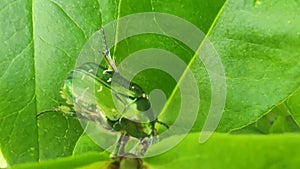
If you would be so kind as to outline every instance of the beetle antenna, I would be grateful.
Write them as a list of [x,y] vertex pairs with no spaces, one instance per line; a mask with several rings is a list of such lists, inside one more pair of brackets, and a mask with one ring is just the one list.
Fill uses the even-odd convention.
[[111,67],[114,71],[114,72],[118,72],[118,70],[114,60],[112,58],[110,54],[110,52],[107,46],[106,38],[104,30],[103,26],[102,28],[101,26],[100,30],[102,34],[103,43],[104,49],[104,51],[102,52],[105,57],[106,60]]
[[60,110],[59,109],[56,109],[52,110],[45,110],[41,112],[36,115],[36,118],[38,118],[42,115],[47,113],[56,112],[60,112]]

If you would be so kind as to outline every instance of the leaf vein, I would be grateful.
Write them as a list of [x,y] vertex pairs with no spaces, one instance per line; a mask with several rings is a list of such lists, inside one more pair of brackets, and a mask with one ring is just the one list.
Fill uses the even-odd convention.
[[13,0],[15,1],[11,1],[5,5],[0,9],[0,13],[12,5],[18,1],[20,0]]
[[70,54],[66,51],[63,49],[53,45],[52,44],[48,42],[40,36],[37,37],[43,41],[43,42],[49,46],[59,50],[63,52],[68,58],[72,58]]
[[87,38],[86,34],[85,32],[73,18],[65,11],[61,5],[56,2],[52,0],[48,0],[55,5],[58,9],[62,11],[62,12],[75,26],[81,31],[85,38],[86,40]]
[[26,49],[28,49],[31,45],[33,42],[34,41],[30,41],[21,51],[22,52],[18,52],[20,53],[16,55],[11,61],[7,67],[6,71],[0,76],[0,81],[8,72],[8,71],[16,60],[21,56],[22,56],[22,55]]

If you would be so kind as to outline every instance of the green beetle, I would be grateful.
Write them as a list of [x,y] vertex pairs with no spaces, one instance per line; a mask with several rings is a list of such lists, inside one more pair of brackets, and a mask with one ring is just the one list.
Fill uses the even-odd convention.
[[[156,134],[155,124],[157,123],[169,128],[165,123],[158,121],[153,112],[147,95],[139,85],[129,81],[120,75],[114,61],[111,57],[106,45],[104,30],[101,28],[105,48],[103,53],[107,62],[111,69],[111,70],[95,63],[89,62],[83,64],[70,72],[65,80],[62,88],[60,92],[62,98],[66,100],[66,104],[60,106],[59,111],[61,111],[72,116],[89,121],[92,121],[100,125],[105,129],[122,133],[113,152],[113,156],[118,156],[124,154],[125,146],[130,137],[138,138],[142,147],[139,154],[143,155],[149,147],[156,142],[157,132]],[[48,111],[44,111],[37,116],[47,112]]]

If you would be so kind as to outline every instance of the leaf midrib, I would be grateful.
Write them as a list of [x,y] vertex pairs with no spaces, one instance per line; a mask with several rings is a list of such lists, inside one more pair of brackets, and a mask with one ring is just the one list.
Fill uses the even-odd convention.
[[[35,10],[35,4],[34,6],[35,0],[32,0],[31,3],[31,14],[32,24],[32,45],[33,55],[33,59],[34,65],[33,63],[34,80],[34,89],[35,95],[34,99],[35,103],[35,112],[37,113],[39,109],[38,108],[38,100],[37,89],[38,91],[37,84],[37,63],[35,57],[36,57],[36,53],[35,36],[36,36],[35,31],[35,16],[34,18]],[[40,161],[40,140],[38,126],[38,122],[36,118],[36,125],[37,143],[37,153],[38,161]]]
[[172,102],[172,98],[176,95],[175,94],[179,88],[179,87],[183,80],[185,76],[188,72],[191,66],[194,62],[198,55],[196,54],[199,53],[204,44],[208,38],[208,37],[211,33],[214,27],[218,20],[224,9],[224,8],[228,2],[228,0],[226,0],[223,5],[220,9],[214,20],[209,29],[207,33],[200,44],[194,55],[193,55],[186,68],[180,77],[173,90],[171,94],[163,108],[161,114],[163,114],[167,109],[171,103]]

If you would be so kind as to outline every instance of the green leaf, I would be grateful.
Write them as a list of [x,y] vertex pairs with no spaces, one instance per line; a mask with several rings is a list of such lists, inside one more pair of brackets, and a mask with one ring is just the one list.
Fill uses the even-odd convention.
[[300,90],[299,88],[286,100],[286,104],[289,109],[290,112],[292,116],[298,125],[299,127],[300,125]]
[[45,168],[49,169],[66,168],[64,169],[79,168],[85,166],[84,168],[88,168],[86,166],[91,165],[89,164],[97,163],[98,168],[106,168],[106,167],[109,163],[109,159],[108,155],[104,153],[100,153],[90,152],[91,153],[87,153],[80,155],[69,157],[59,158],[55,160],[51,160],[43,162],[37,163],[30,163],[19,165],[12,167],[12,169],[33,169],[31,168],[40,169],[45,169]]
[[1,56],[0,61],[0,107],[0,144],[2,152],[7,161],[11,165],[27,162],[53,158],[71,155],[74,146],[83,129],[76,120],[68,120],[60,114],[53,115],[51,113],[42,117],[39,121],[40,126],[37,125],[36,114],[42,111],[57,108],[62,100],[59,95],[59,91],[65,77],[69,71],[73,69],[76,59],[81,49],[88,37],[100,27],[101,23],[101,17],[99,9],[99,5],[97,1],[44,1],[40,0],[32,1],[28,0],[24,1],[0,1],[1,34],[0,32],[0,52]]
[[239,1],[231,0],[226,2],[225,6],[217,20],[215,25],[209,33],[209,39],[213,44],[220,56],[225,67],[227,87],[227,101],[223,117],[218,127],[218,131],[226,131],[241,127],[252,123],[265,114],[275,106],[280,104],[284,100],[299,87],[300,81],[300,71],[299,67],[300,57],[300,41],[299,37],[300,25],[299,14],[300,7],[298,1],[287,1],[281,0],[277,1],[267,0],[263,1],[237,0]]
[[[226,105],[221,122],[218,126],[217,131],[228,132],[251,124],[270,111],[274,106],[278,105],[299,87],[300,82],[298,65],[299,61],[299,28],[300,22],[294,18],[299,17],[299,4],[293,0],[290,4],[285,1],[252,1],[242,0],[238,1],[228,0],[216,16],[214,24],[211,24],[207,39],[213,44],[220,57],[225,69],[227,89]],[[158,36],[144,35],[130,38],[118,44],[114,54],[115,54],[118,63],[122,62],[123,58],[128,55],[139,50],[152,47],[165,49],[175,54],[187,63],[189,63],[192,70],[197,81],[201,97],[200,109],[194,126],[192,131],[196,132],[200,131],[206,119],[210,104],[211,97],[210,80],[204,67],[196,58],[191,51],[187,49],[184,45],[166,37]],[[172,124],[172,120],[176,118],[176,113],[180,108],[180,96],[179,91],[175,88],[176,82],[172,81],[169,77],[161,73],[152,70],[147,72],[142,72],[140,78],[137,74],[135,81],[143,87],[148,92],[154,89],[162,89],[170,101],[162,115],[162,120],[168,124]],[[131,10],[122,3],[125,7],[120,10],[120,16],[123,16],[122,12],[128,13]],[[151,7],[157,9],[164,8],[163,4]],[[168,8],[161,11],[172,11]],[[200,53],[203,48],[199,47]],[[159,80],[162,76],[164,81]],[[152,82],[156,82],[151,85],[148,84]],[[174,14],[176,10],[172,10]],[[199,24],[196,25],[200,28]]]
[[[200,7],[207,10],[199,10],[196,14],[202,18],[195,18],[193,13],[185,13],[178,4],[179,2],[174,3],[154,1],[135,2],[129,1],[89,1],[61,0],[47,1],[37,0],[15,1],[12,0],[8,1],[1,1],[0,6],[1,29],[0,36],[0,52],[1,56],[0,61],[0,134],[0,145],[5,158],[10,165],[40,160],[52,159],[58,157],[71,155],[78,139],[83,131],[76,119],[68,118],[59,113],[51,113],[45,114],[36,119],[36,114],[45,110],[52,110],[58,107],[63,101],[59,95],[59,91],[68,72],[74,68],[76,59],[81,49],[87,40],[100,26],[103,18],[103,23],[105,24],[126,14],[138,12],[152,11],[154,6],[155,11],[173,11],[179,15],[200,25],[204,30],[208,30],[223,1],[200,1],[196,4],[206,4]],[[188,1],[181,4],[195,11],[199,9],[193,1]]]
[[188,135],[181,143],[171,150],[164,154],[158,156],[145,159],[145,160],[151,169],[159,169],[172,168],[176,169],[185,168],[199,168],[199,167],[208,169],[219,168],[228,168],[232,169],[239,168],[249,168],[249,166],[254,169],[259,169],[270,168],[275,169],[288,168],[290,169],[299,167],[300,161],[297,155],[299,152],[299,143],[300,135],[296,134],[268,135],[269,136],[257,135],[242,135],[214,134],[208,141],[203,144],[198,143],[199,133],[194,133]]
[[33,53],[33,46],[31,17],[30,13],[31,3],[24,1],[15,1],[7,2],[2,1],[0,4],[1,14],[1,20],[0,47],[1,58],[0,59],[0,93],[0,133],[1,135],[0,140],[1,150],[5,158],[6,157],[11,157],[7,160],[10,162],[19,163],[27,161],[36,161],[38,158],[38,152],[37,143],[38,145],[37,128],[35,118],[35,111],[36,106],[34,70]]
[[273,108],[270,112],[266,114],[262,117],[258,119],[255,123],[249,125],[243,128],[235,130],[233,130],[229,133],[236,134],[245,134],[251,132],[249,133],[256,134],[264,134],[281,133],[285,133],[289,132],[298,133],[300,132],[300,128],[292,117],[288,108],[286,101],[281,104]]
[[[36,114],[45,110],[53,110],[64,101],[60,96],[59,91],[68,72],[73,69],[78,55],[88,39],[101,25],[130,14],[153,11],[170,13],[183,18],[193,23],[205,33],[219,54],[225,69],[227,85],[227,98],[225,110],[217,131],[230,131],[251,124],[270,111],[272,107],[278,105],[299,87],[300,81],[299,75],[300,31],[299,11],[300,6],[298,1],[246,0],[227,0],[223,7],[224,0],[209,1],[203,0],[174,1],[170,2],[155,0],[136,1],[122,0],[118,1],[104,0],[77,1],[73,0],[54,0],[50,1],[36,0],[31,0],[20,1],[9,0],[0,2],[0,19],[1,23],[0,42],[0,148],[9,165],[57,158],[71,155],[74,151],[75,144],[79,153],[86,151],[83,146],[86,142],[79,139],[83,132],[82,128],[76,119],[69,118],[55,112],[42,115],[37,119]],[[200,110],[193,132],[198,132],[204,124],[210,104],[211,95],[209,78],[203,64],[193,59],[194,53],[183,44],[171,38],[164,36],[144,35],[126,39],[115,46],[113,52],[119,64],[128,55],[136,51],[149,47],[166,49],[177,55],[190,66],[196,78],[201,96]],[[153,70],[149,70],[136,77],[134,81],[141,85],[148,92],[156,88],[163,89],[170,102],[162,118],[164,122],[171,123],[180,105],[178,91],[174,89],[177,84],[166,74]],[[294,119],[299,123],[298,112],[298,96],[293,99],[289,99],[288,104]],[[282,164],[279,157],[275,159],[268,151],[268,144],[261,144],[260,151],[265,145],[266,161]],[[281,136],[267,136],[262,139],[270,140],[275,139],[281,144]],[[199,145],[186,144],[186,148],[191,150]],[[296,136],[282,136],[292,142]],[[187,152],[187,160],[194,160]],[[166,79],[157,83],[151,83],[158,81],[161,77]],[[96,149],[92,145],[86,149]],[[290,158],[296,163],[300,160]],[[244,136],[251,140],[252,136]],[[248,159],[237,158],[241,161]],[[293,149],[286,149],[292,153]],[[148,160],[151,165],[154,161]],[[265,160],[263,155],[260,160]],[[258,163],[258,168],[263,163]],[[195,133],[193,140],[197,137]],[[234,136],[238,138],[243,136]]]
[[84,132],[82,136],[81,134],[81,136],[78,140],[73,150],[73,155],[83,154],[89,152],[96,152],[105,151],[100,147],[85,133]]
[[[247,168],[250,166],[254,169],[263,169],[267,168],[274,169],[280,169],[284,168],[295,169],[299,168],[300,161],[298,156],[300,149],[300,135],[296,134],[287,134],[263,136],[264,135],[232,135],[216,133],[204,144],[198,144],[199,133],[191,133],[178,145],[171,150],[159,156],[144,159],[144,166],[149,169],[159,169],[172,168],[176,169],[187,168],[199,168],[199,166],[206,169],[223,168],[237,169],[242,168]],[[112,162],[108,160],[107,154],[90,153],[80,155],[43,162],[39,163],[25,164],[11,168],[13,169],[42,168],[52,169],[57,168],[73,168],[106,169],[108,165]],[[167,138],[170,139],[178,139],[175,135],[173,138]]]

